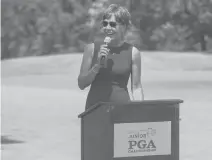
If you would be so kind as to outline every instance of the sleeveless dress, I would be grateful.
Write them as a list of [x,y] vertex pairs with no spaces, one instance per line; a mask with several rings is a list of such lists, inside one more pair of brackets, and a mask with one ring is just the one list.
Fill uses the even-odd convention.
[[[127,102],[131,99],[130,98],[127,87],[130,74],[131,74],[132,67],[132,45],[129,44],[125,42],[121,46],[117,47],[109,47],[110,51],[109,55],[108,56],[107,67],[105,68],[101,68],[99,72],[92,83],[87,97],[85,110],[99,102]],[[99,53],[100,45],[102,44],[94,42],[94,54],[92,62],[92,67],[96,62],[97,64],[98,51]]]

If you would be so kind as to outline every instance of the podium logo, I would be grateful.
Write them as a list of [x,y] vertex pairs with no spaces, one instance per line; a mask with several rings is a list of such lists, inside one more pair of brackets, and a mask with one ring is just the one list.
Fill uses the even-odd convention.
[[156,130],[151,128],[149,128],[146,130],[132,131],[128,132],[128,153],[146,152],[153,152],[157,149],[154,141],[153,138],[156,134]]

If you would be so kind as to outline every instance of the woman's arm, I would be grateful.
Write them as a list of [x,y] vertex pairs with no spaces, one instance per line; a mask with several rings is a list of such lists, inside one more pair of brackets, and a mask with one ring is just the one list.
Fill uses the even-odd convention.
[[95,78],[96,74],[99,72],[100,66],[99,64],[95,64],[91,69],[92,62],[94,51],[94,44],[92,43],[93,44],[89,44],[85,46],[84,51],[83,57],[80,70],[80,73],[78,77],[78,85],[81,90],[85,89],[87,87],[92,83]]
[[133,100],[144,100],[143,87],[142,89],[141,78],[141,54],[139,50],[135,47],[133,47],[132,52],[132,67],[131,84],[132,96]]

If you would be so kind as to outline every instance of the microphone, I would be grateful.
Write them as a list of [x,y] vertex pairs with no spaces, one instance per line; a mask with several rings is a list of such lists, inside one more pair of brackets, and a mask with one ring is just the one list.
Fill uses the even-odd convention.
[[[106,61],[107,59],[105,55],[104,55],[101,57],[100,64],[104,66],[105,69],[107,66],[106,67],[107,63]],[[111,42],[111,38],[107,36],[106,38],[105,36],[104,43],[106,45],[107,45]]]
[[104,42],[107,46],[111,41],[111,38],[107,36],[106,38],[105,36]]

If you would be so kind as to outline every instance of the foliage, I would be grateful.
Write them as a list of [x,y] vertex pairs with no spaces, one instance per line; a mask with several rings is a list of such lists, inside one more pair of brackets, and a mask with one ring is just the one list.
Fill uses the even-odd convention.
[[[212,41],[210,39],[212,30],[209,28],[212,28],[212,0],[156,0],[158,1],[150,0],[143,0],[139,1],[133,0],[131,6],[133,22],[135,24],[141,29],[140,33],[143,45],[145,49],[152,50],[168,50],[177,51],[200,50],[206,50],[207,41],[205,37],[208,37],[208,41]],[[200,48],[195,48],[196,44],[201,44]]]
[[2,28],[1,40],[2,44],[2,59],[27,56],[36,56],[61,53],[82,52],[84,45],[95,37],[102,34],[99,30],[100,25],[99,21],[101,18],[102,12],[110,3],[118,3],[128,8],[131,13],[133,25],[126,38],[130,42],[145,50],[170,50],[174,51],[203,50],[211,50],[211,45],[206,45],[212,42],[212,0],[96,0],[93,4],[91,0],[44,0],[2,0],[2,21],[1,19]]
[[86,41],[85,36],[90,33],[89,28],[85,29],[85,22],[88,18],[88,13],[84,8],[78,1],[70,0],[57,0],[45,1],[38,0],[34,1],[28,1],[20,4],[15,1],[11,2],[3,1],[2,4],[2,37],[1,35],[2,43],[2,59],[14,57],[31,56],[35,56],[51,54],[70,52],[75,51],[82,51],[83,45]]

